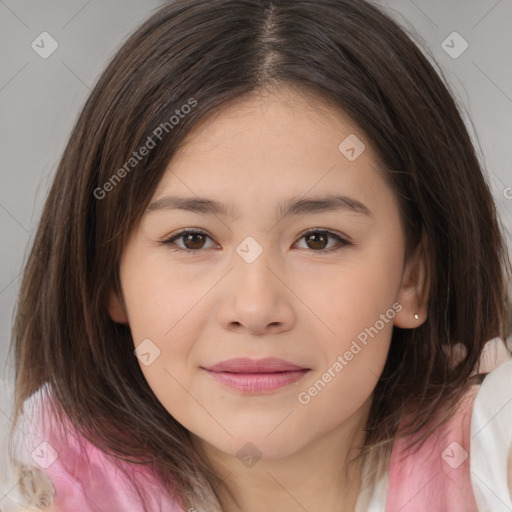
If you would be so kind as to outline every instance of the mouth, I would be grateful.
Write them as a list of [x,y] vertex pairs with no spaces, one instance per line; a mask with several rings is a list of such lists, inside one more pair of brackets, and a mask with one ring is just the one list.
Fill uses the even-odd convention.
[[306,373],[310,371],[310,368],[305,368],[277,358],[268,358],[256,360],[245,358],[235,358],[217,364],[210,367],[200,367],[218,382],[230,388],[246,393],[260,393],[271,392],[291,384],[299,381]]

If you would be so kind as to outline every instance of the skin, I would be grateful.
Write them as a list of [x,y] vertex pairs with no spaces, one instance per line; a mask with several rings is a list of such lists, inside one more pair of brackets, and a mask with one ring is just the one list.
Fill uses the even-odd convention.
[[[232,203],[239,213],[235,218],[170,209],[148,210],[126,245],[120,267],[123,297],[111,294],[108,311],[115,321],[130,325],[135,347],[148,337],[160,351],[160,356],[142,370],[152,390],[171,415],[191,432],[196,447],[204,452],[225,481],[219,490],[225,511],[353,510],[360,489],[361,465],[346,465],[346,460],[357,453],[357,445],[362,443],[373,391],[386,361],[393,325],[414,329],[426,320],[427,284],[425,261],[420,249],[406,265],[404,260],[405,240],[395,196],[380,174],[378,159],[361,130],[343,113],[315,98],[286,88],[256,95],[228,106],[195,128],[168,166],[151,202],[170,194],[182,197],[199,196]],[[274,356],[311,369],[300,381],[268,394],[246,395],[225,387],[200,368],[242,355],[253,358]],[[370,209],[371,217],[348,211],[330,211],[276,219],[274,208],[283,199],[322,196],[335,192],[357,199]],[[308,404],[300,404],[297,394],[310,388],[365,329],[373,325],[396,301],[403,307]],[[367,147],[355,161],[349,161],[337,148],[349,134],[355,134]],[[247,236],[253,237],[264,251],[250,264],[235,251]],[[185,227],[205,230],[208,238],[190,243],[180,237],[173,246],[162,242]],[[343,246],[335,237],[314,242],[303,234],[313,228],[330,230],[353,243]],[[261,458],[250,467],[242,462],[237,454],[248,442]],[[339,251],[325,252],[336,245]],[[185,247],[197,252],[186,254]]]

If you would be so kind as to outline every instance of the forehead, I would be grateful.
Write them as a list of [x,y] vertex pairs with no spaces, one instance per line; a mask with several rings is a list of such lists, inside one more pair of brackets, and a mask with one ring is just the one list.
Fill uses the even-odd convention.
[[[224,106],[198,123],[182,142],[177,152],[176,157],[187,153],[214,149],[219,143],[229,150],[230,142],[236,142],[237,148],[243,142],[245,150],[264,142],[264,149],[271,150],[275,148],[296,147],[301,145],[309,150],[328,147],[337,150],[340,137],[358,133],[360,139],[364,139],[361,129],[341,108],[323,98],[308,92],[299,92],[293,89],[284,88],[271,91],[255,91]],[[372,149],[367,143],[365,153],[375,159]]]
[[333,192],[359,195],[358,200],[363,202],[386,185],[379,169],[379,162],[362,130],[343,111],[315,96],[284,89],[269,93],[259,92],[231,103],[204,119],[189,133],[175,153],[154,195],[153,203],[170,192],[181,192],[182,196],[208,197],[233,204],[232,213],[239,212],[234,203],[245,203],[250,198],[252,206],[275,197],[274,204],[283,204],[282,199],[324,195]]

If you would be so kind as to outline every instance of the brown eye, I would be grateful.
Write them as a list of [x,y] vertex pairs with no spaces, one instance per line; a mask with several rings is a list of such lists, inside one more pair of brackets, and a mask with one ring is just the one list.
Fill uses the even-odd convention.
[[[187,252],[198,252],[207,248],[205,245],[208,239],[212,239],[207,235],[201,231],[193,230],[189,230],[185,231],[182,231],[163,241],[162,243],[167,245],[174,246],[173,249],[179,251],[179,250]],[[181,244],[177,244],[176,241],[181,241]]]
[[312,233],[314,234],[309,234],[305,236],[309,247],[313,249],[317,249],[321,250],[326,248],[325,247],[328,243],[328,236],[324,233]]
[[187,233],[189,234],[182,235],[182,239],[186,248],[189,249],[200,249],[203,247],[205,240],[205,235],[198,233]]
[[[334,252],[342,248],[347,245],[351,245],[352,244],[335,233],[325,230],[313,230],[302,235],[301,239],[305,240],[306,248],[314,251],[315,252]],[[332,245],[328,247],[330,239],[338,240],[338,244]]]

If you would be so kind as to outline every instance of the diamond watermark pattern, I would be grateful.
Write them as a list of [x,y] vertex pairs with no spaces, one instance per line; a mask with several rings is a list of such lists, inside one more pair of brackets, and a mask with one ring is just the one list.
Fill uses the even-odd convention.
[[453,469],[457,469],[468,457],[468,453],[458,442],[453,442],[442,452],[441,456],[446,463]]
[[237,246],[236,251],[247,263],[252,263],[260,256],[263,251],[262,247],[252,236],[247,237]]
[[54,463],[58,458],[58,453],[48,442],[44,441],[39,444],[31,453],[31,458],[35,461],[37,465],[43,469],[46,469]]
[[144,339],[136,348],[134,352],[137,358],[141,361],[144,366],[149,366],[159,357],[161,353],[159,348],[149,339]]
[[41,58],[46,59],[50,57],[57,49],[59,45],[57,41],[47,32],[42,32],[32,41],[31,46],[32,48]]
[[462,55],[466,51],[469,46],[468,42],[457,32],[453,31],[441,44],[442,49],[453,59],[456,59]]
[[262,457],[262,453],[253,443],[248,442],[237,452],[237,456],[244,465],[249,468],[253,467]]
[[354,161],[365,151],[366,147],[364,143],[354,134],[350,134],[339,144],[338,148],[341,153],[350,161]]

